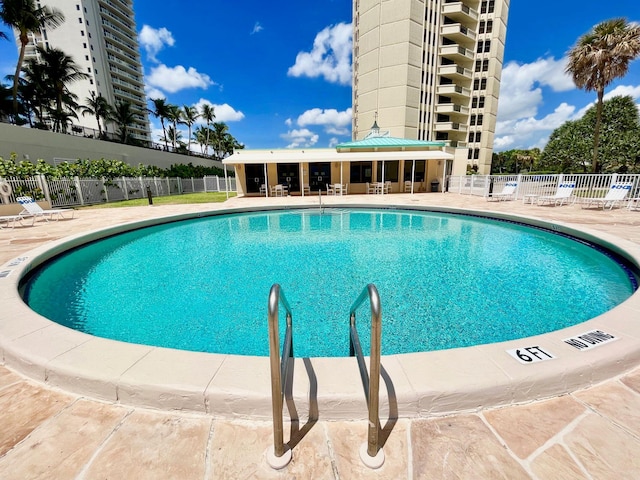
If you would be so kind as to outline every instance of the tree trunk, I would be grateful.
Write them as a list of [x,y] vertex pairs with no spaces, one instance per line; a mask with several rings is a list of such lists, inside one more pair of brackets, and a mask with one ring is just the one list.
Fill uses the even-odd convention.
[[14,124],[17,124],[18,116],[18,91],[19,79],[22,66],[24,59],[26,47],[29,41],[26,33],[20,35],[20,40],[21,46],[18,60],[14,76],[14,82],[12,91],[13,93],[13,102]]
[[593,151],[592,168],[592,173],[598,173],[598,155],[599,141],[601,122],[602,113],[603,107],[603,98],[604,90],[600,88],[597,92],[597,102],[596,117],[596,121],[594,129]]

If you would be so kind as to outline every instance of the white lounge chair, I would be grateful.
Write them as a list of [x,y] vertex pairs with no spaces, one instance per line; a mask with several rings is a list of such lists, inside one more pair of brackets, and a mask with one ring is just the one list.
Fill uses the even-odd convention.
[[[12,215],[0,216],[0,229],[4,228],[1,224],[5,224],[7,229],[8,228],[14,229],[16,222],[18,222],[22,225],[24,225],[23,221],[26,219],[23,215],[17,214],[19,215]],[[35,221],[35,215],[30,218],[32,219],[31,226],[33,226]]]
[[18,215],[25,216],[33,216],[35,222],[35,217],[41,217],[48,221],[52,219],[55,216],[57,220],[61,218],[68,218],[64,215],[70,214],[69,218],[73,218],[75,211],[72,209],[50,209],[44,210],[40,205],[36,203],[32,197],[26,196],[16,197],[17,202],[21,204],[24,210]]
[[566,202],[567,204],[570,203],[573,192],[575,188],[575,182],[563,182],[558,185],[557,192],[553,195],[543,196],[537,197],[537,204],[539,205],[550,204],[548,205],[561,206]]
[[623,201],[630,192],[633,185],[633,183],[613,183],[604,197],[584,198],[582,200],[582,208],[598,207],[602,206],[603,210],[607,208],[611,210],[616,204]]
[[511,200],[515,199],[515,195],[517,187],[518,187],[518,183],[514,181],[509,181],[505,183],[502,191],[498,193],[493,193],[488,196],[486,200],[495,200],[500,201],[507,200]]

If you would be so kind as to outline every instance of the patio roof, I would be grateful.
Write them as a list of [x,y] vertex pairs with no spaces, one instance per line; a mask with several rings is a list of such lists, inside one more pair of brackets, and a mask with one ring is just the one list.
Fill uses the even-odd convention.
[[408,139],[396,137],[382,136],[371,136],[361,140],[342,143],[336,146],[336,149],[356,149],[387,148],[391,148],[395,149],[402,148],[422,148],[445,147],[446,143],[442,141],[428,141]]
[[[422,160],[452,160],[455,156],[440,149],[434,150],[416,150],[353,152],[339,152],[334,149],[311,149],[297,150],[288,149],[284,150],[238,150],[221,162],[229,165],[248,164],[283,163],[324,162],[339,162],[337,163],[364,161]],[[422,142],[426,144],[435,142]],[[431,145],[432,147],[441,145]]]

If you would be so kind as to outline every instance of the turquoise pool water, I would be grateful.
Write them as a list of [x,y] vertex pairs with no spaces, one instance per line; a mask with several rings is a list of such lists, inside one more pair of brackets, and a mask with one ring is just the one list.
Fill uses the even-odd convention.
[[[247,355],[268,355],[267,300],[271,284],[280,283],[293,309],[294,351],[297,356],[348,356],[348,309],[368,282],[377,285],[382,307],[382,354],[393,354],[468,346],[530,336],[583,322],[608,310],[627,299],[635,291],[629,272],[610,256],[580,242],[546,231],[516,224],[469,216],[418,211],[325,209],[324,213],[306,210],[273,211],[219,215],[139,229],[87,244],[56,257],[32,274],[23,285],[24,299],[33,310],[56,322],[103,338],[189,350]],[[363,348],[368,351],[369,311],[367,302],[357,313]]]

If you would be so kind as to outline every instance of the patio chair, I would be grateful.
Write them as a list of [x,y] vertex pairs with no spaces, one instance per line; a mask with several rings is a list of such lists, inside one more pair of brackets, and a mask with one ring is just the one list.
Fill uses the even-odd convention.
[[[5,228],[2,225],[3,223],[6,224],[6,228],[10,228],[13,229],[17,221],[24,226],[23,220],[27,220],[23,215],[17,214],[19,215],[12,215],[0,216],[0,229]],[[30,226],[33,226],[35,221],[36,216],[31,216],[32,221]]]
[[510,181],[505,183],[502,191],[498,193],[494,193],[490,194],[487,198],[488,202],[490,200],[504,201],[502,200],[514,200],[517,187],[518,187],[518,183],[514,181]]
[[326,184],[327,194],[328,195],[334,195],[336,194],[333,185]]
[[575,182],[563,182],[558,185],[557,192],[553,195],[543,196],[537,197],[537,204],[539,205],[550,204],[548,205],[561,206],[566,202],[567,204],[570,203],[573,192],[575,188]]
[[367,182],[366,183],[366,194],[375,194],[376,192],[376,188],[375,184],[374,184]]
[[582,200],[582,208],[589,208],[593,206],[598,207],[602,206],[603,210],[607,208],[611,210],[616,204],[623,201],[630,192],[632,187],[633,183],[613,183],[604,197],[584,198]]
[[33,216],[35,222],[35,217],[41,217],[48,221],[52,219],[55,215],[57,221],[61,218],[67,218],[64,214],[70,214],[69,218],[73,218],[75,211],[72,209],[50,209],[44,210],[40,205],[36,203],[32,197],[26,196],[16,197],[17,202],[21,204],[23,211],[18,215],[25,216]]

